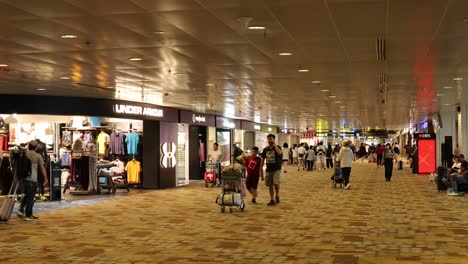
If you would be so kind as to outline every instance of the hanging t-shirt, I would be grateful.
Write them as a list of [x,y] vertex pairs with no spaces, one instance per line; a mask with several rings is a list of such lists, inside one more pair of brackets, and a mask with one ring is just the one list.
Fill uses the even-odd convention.
[[110,136],[110,140],[109,153],[112,154],[117,155],[121,155],[125,154],[124,151],[124,134],[117,132],[113,132]]
[[103,132],[101,132],[98,136],[97,141],[98,147],[98,151],[100,155],[105,155],[107,152],[107,147],[109,143],[109,136],[107,133]]
[[135,133],[131,133],[127,134],[125,141],[127,143],[127,147],[128,155],[132,156],[137,155],[138,155],[138,146],[140,139],[140,138],[139,134]]
[[127,172],[127,179],[129,184],[137,184],[141,183],[140,173],[141,173],[141,163],[135,160],[131,160],[133,161],[128,162],[125,168],[125,169]]
[[72,144],[72,135],[71,131],[63,131],[62,134],[62,146],[71,146]]
[[61,156],[61,166],[68,166],[72,165],[69,163],[71,163],[70,152],[63,152]]

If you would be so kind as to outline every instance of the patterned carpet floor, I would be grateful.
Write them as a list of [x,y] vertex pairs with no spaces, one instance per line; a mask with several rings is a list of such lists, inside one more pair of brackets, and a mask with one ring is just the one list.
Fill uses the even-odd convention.
[[374,164],[355,163],[351,173],[351,190],[331,189],[330,178],[332,170],[308,172],[298,172],[293,166],[288,166],[288,173],[282,175],[281,205],[267,208],[267,188],[260,183],[259,205],[251,205],[248,196],[246,211],[222,214],[214,200],[221,189],[215,188],[205,188],[201,182],[175,189],[151,191],[90,204],[38,213],[40,220],[33,222],[27,222],[15,217],[6,225],[0,225],[0,263],[351,263],[468,263],[468,197],[449,197],[443,193],[438,193],[434,184],[430,183],[427,176],[412,175],[408,167],[401,171],[394,170],[394,176],[391,183],[384,182],[384,169],[377,169]]

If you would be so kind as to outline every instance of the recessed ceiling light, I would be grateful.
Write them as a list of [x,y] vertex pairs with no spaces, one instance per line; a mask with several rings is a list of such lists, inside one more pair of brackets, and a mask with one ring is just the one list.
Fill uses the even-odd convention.
[[452,80],[456,81],[460,81],[464,79],[460,77],[455,78]]
[[155,31],[152,33],[160,35],[165,34],[167,33],[164,31]]
[[305,72],[309,72],[309,70],[307,69],[299,69],[298,72],[304,73]]
[[42,88],[39,88],[35,90],[39,91],[46,91],[48,89]]
[[211,86],[215,86],[215,85],[211,83],[207,83],[206,86],[213,87]]
[[438,92],[437,96],[443,96],[445,94],[439,93]]
[[290,56],[293,54],[290,52],[282,52],[277,55],[281,56]]
[[176,76],[184,75],[184,73],[183,73],[177,72],[179,73],[173,73],[173,75],[178,75]]
[[334,103],[338,104],[341,104],[341,101],[337,101]]
[[444,89],[452,89],[454,87],[446,86],[445,85]]
[[66,35],[62,35],[61,38],[66,39],[73,39],[78,37],[76,35],[68,34]]
[[320,90],[323,92],[329,92],[329,90],[325,89]]
[[60,77],[60,79],[65,80],[69,80],[70,78],[71,77],[64,76],[62,77]]
[[341,106],[339,107],[341,108],[345,108],[345,106],[343,105]]
[[336,96],[332,95],[330,95],[329,98],[336,98]]
[[0,67],[8,67],[8,65],[6,64],[0,64]]
[[432,99],[432,102],[437,102],[437,99]]
[[447,104],[449,103],[443,105],[447,106],[450,106],[452,104]]
[[132,61],[142,61],[143,59],[139,57],[133,57],[128,60]]
[[320,84],[322,82],[320,81],[312,81],[312,84]]
[[266,28],[265,26],[257,25],[251,25],[253,26],[248,26],[248,29],[253,30],[265,30]]

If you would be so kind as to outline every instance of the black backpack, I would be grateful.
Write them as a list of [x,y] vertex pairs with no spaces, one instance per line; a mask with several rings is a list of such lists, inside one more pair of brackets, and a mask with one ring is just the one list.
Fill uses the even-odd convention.
[[16,175],[19,180],[28,178],[31,176],[32,170],[32,163],[30,159],[26,156],[26,151],[20,151],[15,158],[15,169]]

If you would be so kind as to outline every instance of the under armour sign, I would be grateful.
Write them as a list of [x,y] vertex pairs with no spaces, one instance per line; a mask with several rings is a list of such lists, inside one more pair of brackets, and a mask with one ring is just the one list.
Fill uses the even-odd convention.
[[166,142],[161,145],[161,166],[164,168],[172,168],[176,166],[176,147],[175,143],[171,142]]
[[154,108],[129,105],[115,104],[114,107],[114,113],[125,114],[139,115],[148,116],[159,117],[163,117],[164,113],[162,109],[158,109]]

